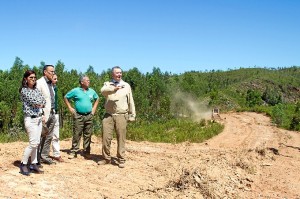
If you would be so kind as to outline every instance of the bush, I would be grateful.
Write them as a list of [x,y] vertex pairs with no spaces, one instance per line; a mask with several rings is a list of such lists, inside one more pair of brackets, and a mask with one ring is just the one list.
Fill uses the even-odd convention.
[[204,123],[202,119],[200,122],[194,122],[189,119],[172,119],[164,122],[165,123],[159,122],[154,122],[150,123],[146,122],[143,122],[139,124],[129,124],[128,129],[127,138],[134,141],[144,141],[159,142],[174,143],[178,143],[186,141],[193,142],[202,142],[218,134],[223,130],[224,126],[218,123],[208,121]]
[[291,123],[294,113],[295,106],[291,104],[278,104],[274,106],[272,110],[271,115],[273,122],[278,125],[278,126],[286,129],[290,129],[291,125]]
[[246,102],[248,107],[253,107],[259,105],[263,104],[262,103],[261,94],[258,90],[254,90],[250,89],[248,91],[247,89]]
[[295,130],[299,131],[300,129],[300,102],[297,102],[295,106],[294,112],[291,122],[290,126],[290,130]]
[[277,104],[282,103],[282,100],[281,95],[278,91],[274,90],[271,89],[267,87],[262,96],[262,99],[267,103],[273,106]]

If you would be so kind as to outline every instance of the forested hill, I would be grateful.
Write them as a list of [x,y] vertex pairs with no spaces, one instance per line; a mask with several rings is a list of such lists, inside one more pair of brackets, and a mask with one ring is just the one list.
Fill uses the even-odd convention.
[[271,117],[273,122],[280,127],[287,129],[300,131],[300,91],[300,69],[297,65],[292,67],[272,69],[264,68],[242,68],[235,70],[221,71],[193,72],[189,72],[173,77],[176,86],[179,85],[179,90],[192,95],[199,101],[204,101],[210,107],[216,107],[225,112],[228,111],[252,111],[265,113]]
[[[288,68],[269,69],[263,68],[241,68],[236,70],[224,71],[194,72],[188,72],[175,77],[180,83],[180,88],[188,93],[192,93],[201,98],[201,96],[209,97],[209,100],[212,105],[219,105],[228,110],[241,107],[263,104],[274,105],[280,103],[293,103],[297,102],[300,96],[300,68],[295,66]],[[251,95],[259,96],[256,102],[250,102]]]
[[[234,70],[222,71],[208,71],[202,72],[193,71],[180,74],[173,74],[170,72],[163,72],[158,68],[153,68],[152,72],[144,74],[140,72],[138,68],[133,68],[123,73],[123,79],[132,85],[133,92],[139,121],[167,120],[179,116],[188,114],[194,111],[201,111],[202,108],[209,110],[213,107],[219,107],[221,111],[238,110],[244,110],[261,111],[271,115],[277,124],[286,128],[297,129],[298,120],[295,116],[298,112],[298,104],[300,84],[300,68],[294,65],[293,67],[272,69],[262,68],[242,68]],[[18,89],[20,85],[24,71],[28,69],[34,69],[37,73],[38,78],[42,76],[42,69],[45,63],[41,62],[40,66],[32,66],[24,65],[22,60],[18,56],[10,70],[0,70],[0,133],[11,132],[17,132],[19,128],[23,128],[23,120],[22,107],[19,97]],[[62,131],[70,131],[72,122],[72,118],[63,101],[63,96],[72,88],[79,86],[78,80],[81,73],[75,69],[68,71],[62,61],[58,61],[55,65],[59,81],[58,83],[59,111],[61,118],[61,125]],[[95,119],[95,128],[99,128],[104,111],[103,107],[104,99],[100,92],[103,82],[110,79],[110,69],[105,70],[99,74],[95,72],[93,66],[88,66],[85,72],[91,79],[91,86],[99,95],[101,101]]]

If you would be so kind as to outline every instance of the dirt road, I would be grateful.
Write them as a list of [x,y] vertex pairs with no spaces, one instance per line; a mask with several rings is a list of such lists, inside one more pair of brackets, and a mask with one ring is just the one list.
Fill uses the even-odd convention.
[[[263,115],[254,113],[229,113],[221,116],[225,128],[223,132],[207,142],[198,144],[194,143],[167,144],[163,143],[135,142],[127,141],[127,158],[126,166],[123,170],[114,165],[97,166],[97,162],[100,158],[101,142],[100,138],[93,137],[92,151],[93,159],[85,159],[79,155],[77,159],[67,160],[67,153],[71,143],[71,139],[61,141],[62,155],[66,162],[53,165],[44,165],[45,174],[32,174],[28,177],[20,174],[18,166],[23,150],[28,143],[19,142],[4,144],[0,144],[0,198],[117,198],[258,198],[300,198],[300,133],[279,129],[271,124],[269,118]],[[114,140],[112,146],[112,154],[116,154],[116,141]]]

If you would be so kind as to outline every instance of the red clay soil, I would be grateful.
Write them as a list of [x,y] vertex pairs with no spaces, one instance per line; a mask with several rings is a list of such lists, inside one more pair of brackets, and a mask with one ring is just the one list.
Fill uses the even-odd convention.
[[[121,169],[116,165],[108,165],[100,166],[96,164],[101,158],[101,138],[93,137],[92,150],[92,159],[86,159],[80,155],[76,159],[68,160],[67,156],[71,143],[70,139],[61,141],[62,156],[65,162],[54,165],[44,165],[45,174],[32,174],[28,176],[24,176],[19,173],[19,165],[26,142],[19,142],[0,144],[0,198],[100,198],[211,198],[300,198],[300,133],[279,129],[272,125],[269,118],[261,114],[253,113],[229,113],[221,115],[221,121],[225,126],[224,132],[204,143],[188,143],[173,144],[127,141],[127,158],[126,167]],[[112,154],[116,154],[116,140],[112,141]]]

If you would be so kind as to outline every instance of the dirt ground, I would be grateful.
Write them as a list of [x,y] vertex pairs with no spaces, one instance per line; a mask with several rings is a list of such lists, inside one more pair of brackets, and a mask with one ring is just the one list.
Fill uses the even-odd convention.
[[[24,176],[19,173],[19,164],[24,149],[27,143],[23,142],[0,144],[0,198],[116,198],[258,198],[300,198],[300,133],[279,129],[272,125],[269,118],[261,114],[251,113],[229,113],[221,115],[221,122],[225,124],[225,129],[221,134],[203,143],[188,143],[172,144],[128,141],[126,148],[127,160],[125,168],[121,169],[116,165],[109,165],[99,166],[96,162],[100,160],[101,139],[93,136],[92,151],[92,159],[86,159],[79,155],[77,159],[67,160],[68,153],[71,143],[70,139],[61,141],[62,156],[66,162],[53,165],[44,165],[45,174],[32,174],[28,176]],[[112,142],[112,155],[116,154],[116,140]]]

